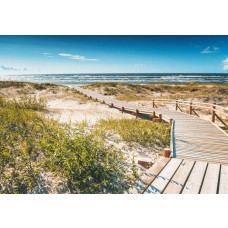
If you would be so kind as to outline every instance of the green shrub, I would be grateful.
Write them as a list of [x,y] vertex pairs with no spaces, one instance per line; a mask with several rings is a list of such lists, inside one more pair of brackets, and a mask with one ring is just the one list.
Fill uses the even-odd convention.
[[36,97],[29,96],[23,95],[18,100],[12,99],[14,100],[6,100],[5,98],[1,98],[0,96],[0,107],[4,108],[9,108],[14,109],[12,108],[28,109],[40,111],[45,109],[46,108],[46,104],[44,99],[42,98],[37,99]]
[[132,180],[126,175],[128,168],[124,162],[122,153],[106,143],[104,139],[99,135],[99,131],[91,131],[87,129],[85,125],[78,125],[74,128],[68,125],[63,125],[54,120],[45,118],[44,114],[36,112],[31,106],[27,105],[27,101],[23,102],[9,101],[0,98],[0,189],[0,193],[48,193],[42,180],[42,176],[45,172],[56,174],[65,184],[68,192],[75,193],[121,193],[128,187]]
[[10,81],[0,81],[0,88],[5,88],[14,87],[18,88],[25,87],[26,83],[22,82]]

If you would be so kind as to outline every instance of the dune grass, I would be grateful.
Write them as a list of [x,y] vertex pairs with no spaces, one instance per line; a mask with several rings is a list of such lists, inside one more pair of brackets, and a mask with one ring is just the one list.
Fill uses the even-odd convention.
[[[102,129],[103,134],[114,135],[112,134],[117,134],[120,136],[121,140],[126,142],[129,143],[138,143],[143,146],[149,146],[153,149],[153,146],[168,147],[170,143],[170,137],[169,133],[170,129],[171,126],[168,124],[153,122],[149,120],[127,119],[110,119],[108,120],[100,120],[99,124],[98,125],[100,129]],[[167,136],[166,132],[168,132]]]
[[25,82],[21,82],[7,81],[0,81],[0,88],[11,88],[9,87],[21,88],[26,86],[26,83]]
[[86,88],[94,90],[98,90],[100,92],[105,95],[113,96],[120,100],[127,101],[148,100],[154,98],[158,98],[156,94],[160,93],[159,98],[169,99],[182,99],[197,98],[202,100],[206,102],[213,101],[220,102],[224,101],[227,105],[228,95],[228,85],[218,84],[202,84],[194,82],[182,84],[177,84],[173,85],[167,84],[149,84],[145,85],[122,83],[118,83],[111,82],[107,83],[96,83],[89,85],[85,86]]
[[45,110],[46,106],[45,100],[42,98],[37,99],[37,98],[33,96],[29,96],[23,95],[18,100],[14,99],[12,100],[8,100],[5,98],[1,98],[0,96],[0,107],[14,110],[17,109],[29,109],[39,111]]
[[48,193],[45,180],[42,180],[42,174],[46,172],[56,174],[66,186],[67,191],[71,193],[121,193],[128,186],[132,179],[127,174],[128,167],[124,165],[123,154],[111,146],[107,145],[103,138],[99,136],[96,131],[91,131],[82,126],[72,127],[68,125],[63,125],[54,120],[45,118],[42,112],[37,112],[38,108],[34,105],[34,101],[30,107],[26,101],[8,101],[1,98],[0,107],[0,171],[0,193]]

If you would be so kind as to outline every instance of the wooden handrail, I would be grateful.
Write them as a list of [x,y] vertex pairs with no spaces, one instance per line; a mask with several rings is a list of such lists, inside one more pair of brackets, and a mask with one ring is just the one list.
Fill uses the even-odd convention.
[[158,101],[171,101],[169,102],[165,102],[168,103],[173,104],[177,102],[175,101],[178,101],[178,104],[183,104],[183,106],[186,102],[186,105],[189,105],[189,102],[193,102],[192,103],[194,102],[194,106],[201,107],[205,107],[203,106],[198,106],[195,104],[207,105],[207,107],[210,106],[215,106],[217,108],[223,109],[224,111],[228,111],[228,108],[218,105],[211,103],[200,102],[194,101],[190,100],[192,101],[186,101],[178,99],[176,100],[174,99],[153,99],[154,102],[158,102],[161,103]]
[[[227,124],[222,119],[222,118],[217,115],[216,112],[226,116],[228,116],[228,113],[225,112],[228,111],[228,109],[227,108],[214,104],[202,102],[198,102],[188,101],[177,100],[165,99],[157,99],[153,100],[153,107],[156,106],[155,101],[158,103],[169,104],[173,104],[175,105],[175,109],[177,112],[178,108],[182,113],[183,111],[180,107],[180,105],[187,106],[189,106],[189,114],[192,115],[193,113],[197,115],[199,118],[199,115],[195,112],[194,108],[200,108],[206,110],[204,109],[211,111],[211,120],[214,124],[216,117],[223,125],[227,126]],[[217,110],[220,109],[222,110]]]
[[[215,122],[215,118],[216,118],[224,124],[225,122],[215,113],[219,113],[223,115],[228,116],[228,113],[224,112],[228,112],[228,108],[227,108],[214,104],[202,102],[197,102],[190,101],[192,102],[181,100],[175,100],[177,101],[170,99],[153,99],[153,108],[158,108],[155,102],[159,103],[174,104],[176,105],[176,110],[180,109],[182,111],[180,107],[180,105],[189,106],[189,108],[190,114],[194,113],[198,116],[199,115],[195,112],[194,108],[199,108],[209,110],[211,111],[212,118],[212,122]],[[110,108],[114,106],[121,109],[126,108],[126,110],[132,111],[135,112],[135,109],[130,107],[123,107],[123,104],[113,104],[114,99],[113,101],[112,99],[107,97],[105,103],[110,105]],[[171,122],[171,118],[163,115],[160,116],[158,115],[162,113],[156,113],[156,117],[160,117],[159,119],[165,120],[167,122]],[[136,112],[138,117],[138,112],[146,114],[154,113],[153,111],[144,111],[140,109],[139,108]],[[96,94],[97,101],[98,100],[100,100],[104,102],[103,100],[103,96],[98,94]],[[84,91],[88,91],[88,94],[92,91],[85,89],[84,90]]]

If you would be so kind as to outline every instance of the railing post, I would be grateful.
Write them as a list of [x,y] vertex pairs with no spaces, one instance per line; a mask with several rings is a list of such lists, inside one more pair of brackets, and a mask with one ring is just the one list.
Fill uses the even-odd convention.
[[162,122],[162,114],[159,114],[159,122]]
[[137,108],[136,110],[136,118],[138,118],[138,117],[139,112]]
[[169,122],[171,125],[173,123],[173,119],[170,119]]
[[189,110],[191,116],[192,114],[192,102],[190,102],[190,105]]
[[176,101],[176,110],[178,110],[178,98]]
[[214,105],[212,107],[212,122],[215,122],[215,110],[214,110],[216,107],[214,102]]
[[153,111],[151,116],[150,117],[152,121],[154,120],[155,116],[155,112]]
[[151,118],[155,118],[155,111],[153,111],[152,115],[153,117]]
[[155,108],[155,103],[153,99],[152,104],[153,108]]
[[169,158],[170,156],[170,148],[164,148],[163,152],[163,156]]

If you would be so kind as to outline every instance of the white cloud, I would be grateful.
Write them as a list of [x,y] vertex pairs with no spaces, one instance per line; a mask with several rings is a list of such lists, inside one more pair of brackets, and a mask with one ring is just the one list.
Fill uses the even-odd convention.
[[98,59],[89,59],[84,56],[76,55],[69,54],[63,53],[59,53],[61,54],[57,54],[64,57],[69,57],[69,59],[77,60],[88,61],[98,61]]
[[41,53],[45,55],[50,55],[52,53]]
[[214,46],[213,48],[215,51],[219,50],[219,48]]
[[27,68],[18,68],[6,66],[1,65],[3,66],[0,66],[1,69],[7,71],[27,71]]
[[205,54],[214,53],[218,52],[219,48],[214,46],[212,47],[209,46],[205,48],[205,49],[200,52],[201,53]]
[[223,65],[223,70],[228,70],[228,58],[226,58],[226,59],[222,61]]

